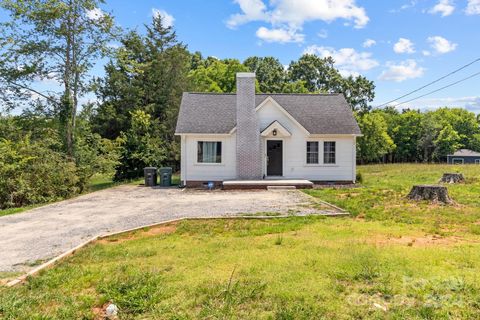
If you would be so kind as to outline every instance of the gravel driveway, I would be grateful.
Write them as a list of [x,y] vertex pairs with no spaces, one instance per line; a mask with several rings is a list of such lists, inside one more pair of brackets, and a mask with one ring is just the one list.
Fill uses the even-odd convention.
[[73,247],[94,236],[107,233],[183,217],[217,217],[244,213],[273,212],[288,213],[294,211],[300,214],[311,213],[315,211],[307,206],[312,201],[310,197],[296,190],[246,191],[211,191],[149,188],[138,186],[126,185],[93,193],[42,207],[23,213],[0,217],[0,271],[13,271],[26,270],[32,262],[49,259]]

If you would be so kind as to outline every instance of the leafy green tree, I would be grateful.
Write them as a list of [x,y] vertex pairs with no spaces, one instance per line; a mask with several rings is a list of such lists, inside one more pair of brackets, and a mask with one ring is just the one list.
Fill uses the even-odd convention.
[[421,124],[424,116],[418,111],[407,111],[400,114],[397,118],[397,122],[393,128],[391,136],[396,146],[394,154],[395,154],[395,161],[400,162],[413,162],[420,160],[417,153],[418,151],[418,142],[421,136]]
[[420,136],[418,142],[418,156],[422,162],[429,162],[433,161],[433,154],[435,150],[435,140],[441,128],[441,124],[440,124],[433,118],[431,113],[426,113],[423,118],[420,129]]
[[190,81],[190,85],[191,91],[228,93],[235,92],[236,88],[236,73],[241,72],[249,72],[248,68],[235,59],[227,59],[223,60],[215,59],[207,59],[208,61],[204,63],[194,70],[191,70],[188,76]]
[[120,180],[136,178],[142,175],[144,167],[153,166],[160,166],[165,160],[167,156],[167,151],[162,140],[155,133],[155,129],[150,115],[141,110],[131,111],[131,128],[120,136],[120,142],[122,146],[119,163],[116,168],[115,180]]
[[343,93],[353,110],[358,111],[365,112],[369,110],[369,103],[374,100],[375,93],[374,91],[375,87],[374,83],[361,76],[355,77],[351,76],[344,78],[334,66],[334,61],[332,57],[322,58],[315,55],[305,54],[297,61],[292,61],[288,68],[288,79],[293,82],[302,81],[309,92],[314,93]]
[[169,157],[174,165],[178,157],[178,149],[177,142],[174,138],[174,131],[182,93],[187,90],[187,76],[191,63],[191,58],[184,44],[178,41],[175,31],[170,27],[165,27],[160,16],[155,16],[150,26],[146,26],[147,32],[144,37],[136,32],[130,32],[121,39],[121,46],[116,53],[114,58],[105,66],[106,76],[102,79],[97,79],[96,90],[100,102],[92,118],[92,130],[105,138],[115,139],[132,128],[131,112],[141,110],[150,116],[155,131],[151,133],[155,139],[161,140],[162,148],[166,148]]
[[461,142],[460,144],[461,139],[460,135],[453,129],[452,125],[447,124],[439,133],[437,137],[434,142],[435,146],[434,156],[436,159],[441,161],[446,159],[447,154],[452,154],[461,147]]
[[286,84],[286,73],[284,67],[279,60],[273,57],[257,57],[253,56],[246,59],[243,63],[250,71],[256,73],[256,78],[258,82],[259,86],[259,91],[263,93],[279,93],[284,92],[284,88]]
[[378,113],[366,113],[356,117],[363,136],[358,139],[357,144],[357,155],[362,163],[375,161],[379,161],[385,155],[395,149],[395,144],[387,132],[387,124],[384,118]]
[[[32,101],[32,93],[42,98],[52,105],[60,121],[66,151],[72,157],[74,152],[76,117],[80,98],[89,92],[90,71],[98,59],[106,55],[115,28],[112,16],[99,10],[98,5],[104,2],[100,0],[2,0],[0,5],[10,16],[10,20],[1,25],[0,42],[3,50],[0,59],[0,84],[3,88],[0,92],[9,92],[4,98],[6,102],[16,106],[22,98]],[[51,92],[43,93],[34,88],[34,82],[40,80],[55,80],[61,89],[56,93]]]
[[120,151],[121,153],[120,139],[111,140],[102,137],[98,134],[91,131],[90,119],[93,105],[86,105],[78,117],[77,126],[77,138],[75,150],[75,159],[77,175],[79,179],[79,187],[81,192],[94,175],[99,174],[112,177],[115,172],[115,168],[119,163]]
[[476,133],[477,134],[473,134],[470,139],[470,148],[475,151],[478,152],[480,152],[480,134]]
[[477,121],[476,116],[474,113],[462,108],[440,108],[432,112],[432,117],[443,127],[447,125],[451,125],[454,131],[458,132],[459,138],[459,142],[462,147],[472,149],[472,138],[474,134],[480,133],[480,128]]

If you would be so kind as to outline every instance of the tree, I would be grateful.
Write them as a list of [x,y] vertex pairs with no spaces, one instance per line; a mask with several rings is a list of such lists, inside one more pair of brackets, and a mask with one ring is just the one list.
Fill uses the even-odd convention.
[[141,110],[136,110],[130,113],[132,120],[130,129],[126,132],[121,134],[120,141],[123,147],[121,152],[120,161],[116,168],[114,180],[120,180],[136,178],[142,175],[144,167],[161,165],[166,158],[167,152],[164,146],[164,142],[154,134],[154,128],[150,115]]
[[284,88],[286,84],[286,73],[283,66],[277,58],[271,57],[257,57],[253,56],[246,59],[243,63],[251,72],[255,72],[257,80],[259,84],[259,91],[263,93],[279,93],[284,92]]
[[131,112],[141,110],[150,116],[155,128],[154,136],[162,140],[162,144],[168,151],[173,162],[178,158],[176,142],[174,138],[174,131],[182,94],[187,88],[187,75],[191,62],[191,58],[184,44],[178,41],[176,34],[172,27],[165,27],[162,20],[161,16],[155,16],[151,25],[146,26],[147,31],[145,37],[135,32],[130,32],[121,39],[121,45],[110,62],[105,66],[106,76],[96,81],[96,92],[100,102],[92,119],[92,129],[104,138],[115,139],[131,128]]
[[440,161],[445,159],[448,154],[453,154],[461,146],[460,142],[461,138],[460,136],[453,128],[449,123],[439,132],[438,136],[434,142],[435,148],[434,155],[436,159]]
[[190,87],[191,91],[228,93],[235,92],[236,88],[236,73],[241,72],[249,72],[248,68],[242,64],[236,59],[230,59],[220,60],[209,57],[207,60],[196,69],[190,71],[188,77],[190,81]]
[[[53,106],[60,121],[66,149],[69,155],[73,156],[74,151],[76,116],[80,98],[90,91],[89,84],[90,76],[89,72],[97,60],[106,54],[115,29],[112,16],[101,11],[97,8],[103,1],[97,0],[3,0],[0,4],[10,15],[10,21],[2,24],[2,31],[0,37],[0,42],[3,48],[1,57],[0,70],[1,77],[0,82],[4,90],[10,93],[7,101],[13,103],[12,97],[21,98],[30,98],[33,93],[44,99]],[[55,80],[59,86],[59,92],[42,93],[34,88],[34,83],[39,80]]]
[[472,140],[473,135],[480,133],[480,129],[475,114],[465,109],[459,108],[441,108],[432,112],[432,116],[443,128],[448,124],[452,126],[453,130],[457,132],[459,136],[459,142],[462,147],[471,149],[473,141]]
[[334,66],[334,61],[332,57],[322,58],[315,55],[305,54],[297,61],[292,61],[288,68],[288,80],[292,82],[303,81],[306,89],[312,93],[343,93],[346,99],[349,103],[354,111],[358,111],[365,112],[369,110],[369,102],[373,101],[375,95],[374,91],[375,87],[374,83],[361,76],[354,77],[350,76],[344,78]]
[[421,159],[417,155],[418,150],[418,142],[421,136],[421,124],[424,116],[418,111],[406,111],[396,116],[396,122],[394,128],[393,126],[391,136],[396,146],[394,154],[396,162],[413,162]]
[[393,151],[395,149],[395,145],[387,132],[387,125],[385,119],[378,113],[367,113],[356,117],[363,136],[358,139],[357,146],[357,154],[362,163],[374,161],[377,161],[389,152]]

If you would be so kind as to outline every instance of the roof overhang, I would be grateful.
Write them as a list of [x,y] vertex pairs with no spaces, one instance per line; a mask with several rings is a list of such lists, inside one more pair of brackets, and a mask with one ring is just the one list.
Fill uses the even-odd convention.
[[261,131],[261,136],[264,137],[270,136],[281,137],[289,137],[292,135],[281,123],[276,120]]

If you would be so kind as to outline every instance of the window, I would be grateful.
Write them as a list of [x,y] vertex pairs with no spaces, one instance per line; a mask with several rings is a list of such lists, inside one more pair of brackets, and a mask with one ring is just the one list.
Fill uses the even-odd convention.
[[197,160],[198,163],[221,163],[222,161],[221,155],[222,155],[222,142],[216,142],[198,141]]
[[334,142],[324,142],[324,164],[335,164],[336,162],[336,143]]
[[307,164],[318,164],[319,162],[319,143],[315,141],[307,141],[307,147],[306,160]]
[[480,164],[480,159],[475,159],[475,164]]
[[464,159],[462,158],[453,158],[452,160],[452,164],[464,164]]

